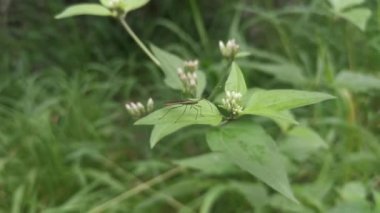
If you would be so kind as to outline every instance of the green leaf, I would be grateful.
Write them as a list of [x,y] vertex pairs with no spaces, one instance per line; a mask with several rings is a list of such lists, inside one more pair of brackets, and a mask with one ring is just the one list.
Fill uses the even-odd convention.
[[219,124],[222,120],[222,116],[219,112],[215,105],[210,102],[206,100],[202,99],[203,100],[188,100],[193,103],[177,104],[160,109],[142,118],[135,122],[135,125],[146,125],[169,124],[180,125],[182,126],[186,124],[188,125],[199,124],[212,125],[214,126]]
[[124,12],[127,12],[138,9],[138,8],[142,7],[148,3],[150,1],[148,0],[127,0],[126,2],[125,0],[121,6],[123,8]]
[[164,72],[165,76],[165,80],[164,80],[166,84],[167,85],[173,89],[180,90],[182,90],[182,84],[179,78],[177,73],[177,69],[183,66],[184,63],[183,60],[176,56],[159,48],[152,44],[151,47],[153,53],[157,58],[160,62],[162,71]]
[[380,79],[373,76],[360,73],[357,73],[349,71],[343,71],[338,74],[338,75],[335,80],[335,85],[339,87],[343,87],[356,92],[367,92],[371,90],[380,90]]
[[326,143],[316,132],[311,129],[307,127],[302,126],[298,126],[289,131],[285,139],[280,146],[280,150],[287,154],[291,158],[301,162],[306,160],[312,154],[318,151],[323,148],[328,148]]
[[[184,65],[184,61],[178,57],[155,46],[156,45],[151,45],[151,50],[152,48],[153,53],[160,62],[162,71],[164,72],[165,78],[164,82],[167,85],[171,88],[177,90],[182,90],[183,86],[179,78],[176,70]],[[201,97],[204,90],[206,86],[206,77],[204,73],[200,71],[197,71],[198,78],[197,93],[197,98]]]
[[306,77],[304,76],[302,71],[300,67],[296,65],[295,64],[282,62],[283,63],[269,63],[251,62],[246,65],[254,69],[271,75],[279,81],[286,83],[289,83],[293,85],[298,86],[305,84],[307,81]]
[[112,15],[111,11],[99,4],[78,4],[69,7],[59,14],[54,17],[57,19],[66,18],[74,16],[85,15],[104,16],[112,16]]
[[371,10],[364,8],[356,8],[358,9],[354,9],[347,11],[346,11],[339,13],[339,17],[340,16],[344,18],[353,24],[361,30],[364,31],[366,28],[367,23],[369,19],[371,16]]
[[231,66],[230,74],[229,75],[227,81],[226,79],[225,87],[225,91],[232,91],[239,92],[243,95],[246,93],[247,89],[247,88],[244,77],[241,70],[238,65],[234,62],[233,62]]
[[309,209],[311,208],[303,205],[300,205],[295,203],[289,202],[289,200],[284,197],[277,194],[270,196],[270,200],[269,205],[271,208],[277,210],[273,212],[300,213],[314,213],[317,212],[313,209]]
[[193,157],[174,161],[174,163],[183,167],[192,168],[192,169],[196,169],[208,174],[223,174],[231,172],[236,171],[236,166],[230,161],[227,158],[224,154],[216,152],[214,152]]
[[207,136],[207,141],[212,151],[224,153],[228,158],[242,169],[250,173],[265,183],[291,200],[297,202],[297,201],[292,192],[283,163],[274,141],[261,127],[251,121],[236,121],[223,126],[208,133]]
[[254,212],[263,212],[263,209],[265,205],[269,202],[269,199],[267,190],[262,184],[245,182],[237,182],[235,181],[230,184],[232,188],[241,193],[255,210]]
[[344,185],[342,189],[339,192],[340,195],[344,201],[363,201],[366,199],[367,193],[364,185],[362,184],[364,183],[359,182],[355,181],[357,182],[350,182]]
[[338,12],[342,12],[344,10],[357,5],[364,3],[365,0],[329,0],[334,10],[334,11]]
[[[283,116],[281,117],[270,117],[271,119],[275,121],[276,124],[280,127],[283,132],[287,132],[290,127],[294,125],[292,124],[298,124],[298,123],[295,119],[293,114],[289,111],[283,111],[279,112],[279,115]],[[269,117],[268,115],[267,117]]]
[[100,0],[100,3],[106,7],[111,8],[116,8],[121,9],[126,13],[133,10],[137,9],[145,5],[150,1],[148,0],[123,0],[116,3],[116,6],[113,0]]
[[250,52],[246,51],[242,52],[238,52],[236,56],[234,57],[237,58],[243,58],[248,57],[252,55]]
[[213,187],[207,191],[204,197],[203,202],[200,208],[200,213],[210,213],[212,212],[212,208],[214,204],[220,196],[224,193],[229,190],[229,186],[223,185],[218,185]]
[[266,117],[271,119],[277,123],[282,122],[283,125],[289,126],[293,124],[298,125],[298,123],[291,114],[286,113],[286,111],[276,111],[272,110],[260,109],[261,110],[249,111],[243,111],[242,115],[243,114],[248,114],[261,116]]
[[160,140],[166,136],[171,134],[187,126],[191,125],[192,124],[182,123],[168,123],[164,124],[161,124],[155,125],[152,131],[150,138],[150,147],[153,148]]
[[291,109],[304,106],[313,104],[330,99],[335,97],[327,94],[317,92],[313,92],[294,90],[268,90],[266,91],[259,91],[253,94],[248,101],[248,102],[244,111],[245,114],[254,114],[257,112],[268,110],[271,111],[277,111],[277,112]]

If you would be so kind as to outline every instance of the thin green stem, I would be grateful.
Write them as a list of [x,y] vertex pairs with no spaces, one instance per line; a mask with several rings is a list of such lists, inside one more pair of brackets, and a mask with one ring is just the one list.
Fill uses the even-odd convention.
[[90,213],[103,212],[109,207],[126,200],[127,199],[144,191],[149,189],[153,186],[164,181],[169,178],[170,178],[175,175],[184,170],[183,169],[182,167],[177,167],[175,168],[170,170],[146,182],[142,183],[131,189],[117,196],[112,199],[101,204],[95,207],[89,211]]
[[231,65],[233,61],[234,60],[229,60],[226,67],[225,68],[224,70],[223,68],[224,76],[221,78],[220,78],[217,84],[207,99],[211,101],[212,101],[223,86],[223,83],[226,81],[229,74],[228,69]]
[[202,43],[203,47],[207,49],[208,43],[208,37],[201,13],[200,14],[199,7],[197,1],[198,0],[189,0],[190,6],[193,16],[193,17],[196,27],[197,30]]
[[150,51],[139,38],[130,27],[126,21],[125,18],[125,16],[121,16],[119,19],[124,28],[128,33],[140,47],[148,56],[157,66],[160,66],[160,62],[159,61]]

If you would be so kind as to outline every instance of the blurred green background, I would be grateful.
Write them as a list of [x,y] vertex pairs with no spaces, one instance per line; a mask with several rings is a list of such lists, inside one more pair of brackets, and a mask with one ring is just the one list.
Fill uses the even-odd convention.
[[[161,72],[144,54],[116,21],[109,18],[91,17],[79,17],[55,21],[54,16],[69,5],[85,1],[69,0],[37,0],[31,1],[1,0],[0,8],[0,212],[87,212],[110,200],[111,204],[101,212],[340,212],[380,212],[380,26],[380,0],[371,0],[345,8],[345,12],[359,9],[371,11],[368,21],[361,12],[348,18],[334,13],[330,1],[316,0],[238,0],[234,1],[218,0],[202,1],[198,0],[166,1],[153,0],[145,7],[128,15],[127,19],[142,40],[159,46],[184,58],[197,58],[201,60],[201,67],[208,76],[208,93],[217,80],[222,64],[217,41],[236,37],[243,50],[250,52],[252,56],[239,60],[249,86],[268,89],[289,88],[326,92],[337,96],[337,100],[298,110],[294,113],[303,125],[310,127],[328,144],[328,148],[313,147],[307,140],[293,138],[294,143],[286,143],[290,138],[269,120],[260,120],[278,142],[288,166],[288,172],[297,198],[301,201],[300,205],[293,204],[245,173],[209,174],[203,171],[183,170],[142,192],[130,192],[133,188],[176,167],[171,161],[208,152],[201,127],[190,128],[168,137],[153,149],[149,148],[149,127],[133,127],[133,121],[124,108],[124,103],[131,100],[144,101],[153,96],[157,105],[178,98],[177,94],[164,85]],[[255,183],[251,191],[241,190],[246,183]],[[233,190],[219,189],[223,185],[234,185]],[[118,195],[128,192],[133,194],[123,198]]]

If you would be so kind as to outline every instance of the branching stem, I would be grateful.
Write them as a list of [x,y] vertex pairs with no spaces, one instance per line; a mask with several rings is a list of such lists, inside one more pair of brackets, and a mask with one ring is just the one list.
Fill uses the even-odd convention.
[[224,73],[223,77],[219,79],[219,80],[217,84],[214,88],[211,93],[207,99],[211,101],[212,101],[223,86],[224,82],[226,81],[229,74],[228,70],[231,65],[233,61],[234,60],[228,60],[228,61],[227,65],[223,71]]
[[121,16],[119,19],[119,20],[124,28],[128,33],[140,47],[148,56],[157,66],[160,66],[160,62],[159,61],[152,53],[144,44],[134,32],[128,24],[125,19],[125,16]]

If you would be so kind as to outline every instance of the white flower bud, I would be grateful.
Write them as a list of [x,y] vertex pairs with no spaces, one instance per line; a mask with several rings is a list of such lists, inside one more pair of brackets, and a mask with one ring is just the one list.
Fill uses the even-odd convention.
[[152,98],[149,98],[147,102],[147,106],[146,104],[147,108],[148,113],[149,112],[153,111],[154,107],[154,102]]
[[192,60],[194,61],[188,60],[190,61],[185,61],[184,64],[185,69],[191,72],[196,72],[194,71],[198,70],[199,61],[197,60]]
[[229,39],[225,45],[221,40],[219,43],[219,47],[221,52],[224,57],[229,58],[234,58],[236,54],[237,54],[239,50],[239,46],[236,42],[235,39]]
[[145,113],[145,109],[144,105],[140,102],[136,102],[138,103],[136,104],[138,108],[138,109],[143,115]]
[[179,76],[180,75],[184,73],[184,70],[181,68],[177,68],[177,72]]
[[226,91],[225,94],[226,94],[225,98],[222,99],[223,107],[232,113],[234,116],[239,114],[242,110],[243,109],[241,105],[240,107],[240,100],[242,96],[243,95],[239,92],[233,91]]
[[129,114],[130,113],[132,116],[134,113],[134,112],[130,104],[126,103],[128,104],[125,104],[125,106]]

